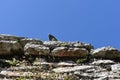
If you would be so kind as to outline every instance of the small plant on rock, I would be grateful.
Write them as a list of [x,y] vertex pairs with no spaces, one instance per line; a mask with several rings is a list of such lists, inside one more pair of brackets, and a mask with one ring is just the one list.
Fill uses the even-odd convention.
[[62,43],[61,46],[64,47],[68,47],[70,45],[67,43]]
[[81,58],[76,61],[77,64],[84,63],[87,61],[87,58]]
[[12,66],[20,65],[19,64],[20,62],[14,58],[11,60],[6,60],[6,62],[10,64]]
[[64,80],[76,80],[74,76],[68,76],[68,75],[64,77]]

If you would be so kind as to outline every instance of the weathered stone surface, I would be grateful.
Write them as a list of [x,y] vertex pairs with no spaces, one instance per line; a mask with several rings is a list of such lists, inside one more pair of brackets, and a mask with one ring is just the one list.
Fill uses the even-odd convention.
[[14,76],[18,77],[23,76],[27,76],[29,74],[32,76],[33,75],[32,72],[19,72],[15,71],[17,72],[5,71],[1,71],[0,75],[1,74],[2,75]]
[[50,47],[54,49],[56,47],[60,47],[61,44],[65,42],[57,41],[44,41],[43,44],[48,47]]
[[11,67],[4,70],[11,71],[19,71],[17,70],[21,71],[25,71],[32,70],[37,68],[39,71],[41,68],[41,66],[21,66],[17,67]]
[[115,48],[111,47],[101,47],[103,48],[99,48],[95,50],[92,52],[92,56],[96,58],[102,58],[115,59],[120,58],[120,51]]
[[57,67],[70,67],[77,66],[77,64],[76,63],[64,62],[59,62],[55,63],[49,62],[34,62],[33,65],[37,66],[41,66],[43,68],[48,70],[50,67],[56,68]]
[[23,38],[25,37],[20,37],[12,35],[6,34],[0,34],[0,40],[9,40],[16,41]]
[[[68,42],[54,41],[45,41],[44,43],[43,41],[43,46],[48,48],[51,50],[49,51],[53,53],[51,54],[52,56],[61,57],[86,57],[87,56],[89,52],[87,47],[92,45],[88,44],[84,44],[86,43],[78,45],[77,44],[77,43]],[[92,49],[92,47],[88,48],[91,49]]]
[[61,57],[86,57],[88,55],[88,51],[84,48],[72,48],[62,47],[59,47],[55,48],[52,52],[53,57],[54,56]]
[[115,65],[111,65],[111,68],[113,72],[117,72],[120,73],[120,64],[113,64]]
[[[42,72],[38,73],[40,72],[36,72],[26,71],[28,72],[20,71],[8,71],[4,70],[0,72],[0,79],[3,80],[52,80],[50,79],[55,80],[64,80],[66,76],[53,73]],[[80,80],[75,78],[74,78],[76,80]]]
[[86,49],[90,52],[90,50],[94,48],[91,44],[80,42],[73,42],[73,47],[81,48],[85,48]]
[[111,60],[98,60],[93,62],[92,61],[92,65],[101,66],[99,67],[105,68],[105,69],[110,71],[111,69],[111,65],[115,64],[115,62]]
[[24,52],[26,52],[23,54],[28,55],[49,55],[50,52],[49,47],[46,47],[42,45],[38,44],[31,43],[27,43],[24,48]]
[[65,73],[78,71],[82,70],[86,70],[92,68],[93,68],[93,66],[89,66],[83,65],[85,66],[80,66],[68,67],[60,67],[53,69],[54,72],[59,73]]
[[84,43],[80,42],[82,43],[78,42],[69,42],[55,41],[44,41],[44,43],[42,43],[46,46],[54,48],[53,49],[57,47],[63,47],[76,48],[84,48],[88,50],[94,49],[92,48],[94,47],[90,44]]
[[113,72],[109,71],[108,71],[104,68],[99,67],[101,66],[93,66],[95,67],[82,71],[76,71],[73,73],[81,78],[79,79],[86,80],[90,80],[88,79],[93,80],[117,80],[114,78],[120,79],[120,76],[119,78],[118,74],[114,74]]
[[72,62],[73,63],[69,62],[61,62],[57,64],[57,66],[62,67],[70,67],[77,66],[77,64]]
[[[79,42],[72,42],[52,41],[47,41],[43,42],[39,40],[35,39],[28,38],[24,37],[20,37],[9,35],[0,35],[0,56],[5,55],[10,55],[20,53],[20,55],[11,57],[7,56],[7,58],[1,57],[0,62],[0,79],[3,80],[5,80],[2,78],[10,79],[12,80],[18,78],[19,76],[21,80],[21,78],[25,77],[26,80],[28,79],[29,80],[33,79],[34,80],[51,80],[49,79],[56,80],[120,80],[120,51],[114,48],[110,47],[104,47],[97,49],[93,51],[93,46],[90,44]],[[25,55],[20,56],[23,50]],[[77,64],[77,60],[78,62],[80,59],[81,63]],[[83,62],[85,58],[86,62],[82,63],[82,60]],[[89,53],[91,52],[92,56],[90,55],[89,57]],[[90,59],[86,60],[86,57],[88,58]],[[40,55],[45,55],[43,56],[38,56]],[[112,62],[112,59],[116,59],[114,60]],[[30,55],[31,56],[26,56],[26,55]],[[35,55],[37,56],[32,56]]]
[[22,46],[24,46],[28,43],[32,42],[33,43],[42,45],[43,43],[41,40],[29,38],[23,38],[25,39],[21,39],[20,42]]
[[102,65],[100,64],[104,65],[108,65],[111,64],[109,65],[115,64],[115,62],[111,60],[98,60],[91,63],[94,65]]
[[20,52],[24,50],[23,49],[20,44],[16,41],[11,41],[1,40],[0,43],[0,55],[8,55],[22,53]]

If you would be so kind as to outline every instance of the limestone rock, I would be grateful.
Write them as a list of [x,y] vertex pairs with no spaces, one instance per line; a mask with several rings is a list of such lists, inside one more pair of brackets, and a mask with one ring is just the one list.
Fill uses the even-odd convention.
[[80,42],[73,42],[73,47],[82,48],[86,48],[90,53],[90,50],[94,48],[91,44]]
[[63,43],[65,42],[57,41],[44,41],[43,44],[44,45],[48,47],[50,47],[54,49],[54,48],[59,47],[60,47],[62,43]]
[[16,71],[12,72],[13,71],[9,71],[3,70],[5,71],[1,71],[0,74],[1,75],[7,76],[5,75],[12,77],[24,77],[28,75],[29,74],[31,76],[35,75],[31,72],[20,72]]
[[93,49],[93,46],[91,44],[83,43],[78,42],[80,43],[76,42],[69,42],[55,41],[45,41],[43,44],[46,46],[51,48],[51,50],[52,50],[58,47],[62,47],[75,48],[84,48],[90,52],[91,49]]
[[99,48],[97,49],[92,52],[92,56],[96,58],[102,58],[115,59],[120,58],[120,51],[115,48],[111,47],[107,46],[109,47],[105,47]]
[[62,67],[68,67],[77,66],[77,64],[76,64],[72,62],[73,63],[69,62],[61,62],[57,64],[57,66]]
[[58,47],[56,48],[52,51],[52,55],[58,57],[86,57],[88,55],[88,51],[86,49],[82,48],[72,48],[62,47]]
[[100,64],[105,65],[111,64],[111,65],[115,63],[114,61],[110,60],[100,60],[92,62],[93,65],[102,65]]
[[41,66],[25,66],[21,65],[17,67],[16,66],[5,69],[5,70],[10,71],[19,71],[17,70],[22,71],[26,71],[31,70],[36,68],[41,69]]
[[17,41],[24,46],[26,45],[24,44],[31,42],[38,43],[42,44],[42,41],[37,39],[35,39],[24,37],[20,37],[12,35],[6,34],[0,34],[0,40],[15,41]]
[[93,66],[89,66],[83,65],[85,66],[80,66],[68,67],[60,67],[53,69],[54,72],[59,73],[65,73],[78,71],[82,70],[86,70],[92,68],[93,68]]
[[21,54],[23,50],[23,49],[20,44],[16,41],[11,41],[1,40],[0,43],[0,55],[7,55],[16,54],[20,53]]
[[55,63],[43,62],[41,62],[40,65],[41,66],[43,70],[49,70],[55,67],[57,67],[57,64]]
[[43,66],[41,67],[44,68],[48,67],[46,68],[51,67],[55,67],[53,68],[60,67],[70,67],[77,66],[77,64],[72,62],[58,62],[54,63],[48,62],[34,62],[33,65],[39,66]]
[[0,34],[0,40],[9,40],[16,41],[23,38],[25,37],[20,37],[12,35],[6,34]]
[[120,73],[120,64],[113,64],[115,65],[111,65],[111,68],[113,72],[117,72]]
[[115,62],[111,60],[100,60],[92,62],[92,65],[100,66],[100,67],[104,68],[109,71],[111,71],[111,65],[115,64]]
[[39,44],[43,44],[43,42],[41,40],[29,38],[24,38],[20,40],[21,45],[24,46],[28,43],[32,42],[33,43]]
[[50,52],[49,47],[46,47],[42,45],[38,44],[31,43],[27,43],[24,48],[24,52],[26,52],[23,54],[28,55],[49,55]]
[[[0,57],[0,80],[4,80],[4,78],[13,80],[14,79],[16,80],[16,78],[19,79],[18,77],[20,77],[20,79],[24,77],[28,79],[25,80],[31,80],[29,79],[38,80],[51,80],[49,79],[56,80],[67,80],[65,79],[74,80],[120,80],[120,60],[119,62],[120,56],[120,51],[115,48],[111,47],[104,47],[97,49],[92,52],[93,48],[94,47],[90,44],[81,42],[72,42],[52,41],[54,40],[49,41],[45,41],[43,42],[37,39],[33,39],[24,37],[19,37],[11,35],[6,35],[2,34],[1,36],[0,34],[0,56],[2,56],[4,57]],[[10,62],[14,64],[14,63],[18,62],[20,64],[18,65],[10,65]],[[20,55],[10,56],[10,57],[6,55],[18,54],[19,53]],[[81,61],[81,63],[77,65],[77,61]],[[24,54],[21,56],[20,57],[21,54],[24,50]],[[82,63],[84,60],[85,58],[86,62]],[[91,52],[91,54],[89,57],[89,53]],[[38,56],[40,55],[45,55],[43,56]],[[86,58],[90,58],[88,59],[86,61]],[[5,58],[4,56],[2,55],[5,55]],[[31,56],[26,56],[29,55]],[[116,60],[111,60],[114,59]]]

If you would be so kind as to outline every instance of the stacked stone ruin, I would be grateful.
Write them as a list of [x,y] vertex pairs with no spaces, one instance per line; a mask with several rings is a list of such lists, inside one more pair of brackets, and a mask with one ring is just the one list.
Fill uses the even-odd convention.
[[97,58],[101,58],[116,59],[120,58],[120,51],[115,48],[111,47],[110,46],[106,47],[99,48],[94,50],[94,49],[93,45],[87,43],[81,42],[71,42],[55,41],[42,41],[38,39],[27,38],[25,37],[19,37],[10,35],[6,35],[2,34],[0,36],[0,53],[1,57],[3,55],[17,55],[17,54],[21,55],[25,54],[23,55],[33,55],[38,56],[42,55],[46,56],[63,57],[73,57],[84,58],[88,56],[90,54],[92,57]]
[[[55,67],[51,70],[54,72],[60,74],[66,73],[70,73],[75,75],[80,78],[76,78],[76,80],[82,79],[83,78],[84,80],[88,80],[89,78],[98,80],[99,79],[103,80],[107,80],[107,78],[113,78],[113,80],[118,80],[114,78],[118,77],[116,78],[120,79],[119,75],[120,71],[119,64],[113,60],[117,60],[119,63],[120,57],[120,51],[117,49],[109,46],[96,49],[93,48],[95,47],[91,44],[83,42],[67,42],[54,40],[48,41],[42,41],[38,39],[34,39],[25,37],[20,37],[11,35],[1,34],[0,37],[0,57],[4,56],[7,57],[14,55],[15,55],[19,57],[20,55],[29,56],[34,56],[39,57],[43,56],[48,58],[49,57],[62,59],[63,58],[69,58],[69,60],[76,59],[76,58],[79,59],[89,58],[90,62],[92,59],[92,62],[87,63],[90,65],[78,65],[77,63],[65,62],[60,62],[61,60],[57,61],[59,62],[57,63],[52,62],[52,67]],[[45,66],[49,66],[51,65],[51,61],[49,64],[49,62],[41,63],[42,66],[43,64],[45,69]],[[1,70],[0,75],[6,75],[4,71],[2,72]],[[86,72],[80,72],[84,70]],[[93,71],[95,70],[96,72]],[[94,75],[92,74],[95,73]],[[107,65],[107,69],[106,67]],[[55,79],[57,80],[57,78]],[[104,65],[106,66],[103,66]],[[109,68],[111,69],[108,69]],[[117,73],[114,73],[115,72]],[[99,74],[100,73],[102,74]],[[111,75],[108,75],[109,74]]]

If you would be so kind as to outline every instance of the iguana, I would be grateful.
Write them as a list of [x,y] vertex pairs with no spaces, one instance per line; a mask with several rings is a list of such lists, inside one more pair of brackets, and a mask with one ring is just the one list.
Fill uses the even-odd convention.
[[48,37],[50,41],[58,41],[53,35],[49,34],[48,33]]

